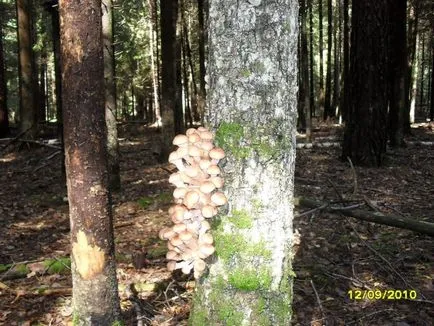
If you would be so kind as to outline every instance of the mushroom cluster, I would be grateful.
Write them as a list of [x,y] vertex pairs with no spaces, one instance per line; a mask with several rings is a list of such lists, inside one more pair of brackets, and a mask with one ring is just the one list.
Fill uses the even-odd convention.
[[177,167],[178,171],[170,176],[169,182],[176,186],[173,195],[175,203],[169,210],[169,214],[174,225],[169,228],[165,228],[160,231],[159,235],[162,240],[168,240],[168,251],[166,257],[169,261],[167,266],[170,271],[181,269],[183,273],[188,274],[194,269],[194,278],[199,278],[206,268],[205,259],[214,253],[213,238],[209,231],[211,226],[207,220],[217,215],[217,207],[226,204],[227,200],[221,189],[224,183],[218,163],[225,155],[224,151],[213,144],[214,135],[204,127],[187,129],[186,134],[177,135],[172,143],[179,147],[169,155],[169,162]]

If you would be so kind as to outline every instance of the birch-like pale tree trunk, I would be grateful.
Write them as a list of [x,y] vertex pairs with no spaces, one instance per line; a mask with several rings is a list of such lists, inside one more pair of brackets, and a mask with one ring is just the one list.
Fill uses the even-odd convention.
[[215,132],[217,145],[223,147],[227,155],[221,166],[225,179],[225,192],[229,200],[227,211],[221,214],[212,225],[217,256],[210,264],[209,273],[198,281],[190,319],[191,325],[290,325],[291,315],[293,274],[291,265],[292,261],[293,178],[295,155],[295,135],[297,112],[297,49],[298,27],[298,1],[293,0],[277,1],[241,1],[211,0],[209,14],[209,40],[208,81],[206,121]]

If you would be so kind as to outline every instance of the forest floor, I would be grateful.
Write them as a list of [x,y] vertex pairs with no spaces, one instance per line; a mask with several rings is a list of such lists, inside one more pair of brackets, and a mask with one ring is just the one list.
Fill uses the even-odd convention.
[[[361,221],[334,214],[317,211],[294,218],[294,228],[299,236],[293,266],[296,276],[294,283],[294,325],[434,325],[434,238],[405,230]],[[69,269],[69,224],[66,191],[61,175],[61,156],[55,148],[18,143],[1,152],[4,143],[0,142],[0,325],[71,325],[71,285]],[[172,188],[167,181],[172,168],[167,164],[158,165],[152,153],[155,131],[137,125],[132,133],[129,126],[121,126],[122,191],[113,195],[113,204],[116,252],[121,305],[128,325],[137,325],[136,312],[142,313],[144,325],[186,325],[194,283],[193,278],[166,271],[165,243],[158,239],[158,231],[169,222],[167,211],[170,205]],[[388,151],[386,166],[379,168],[351,168],[349,163],[340,161],[338,148],[297,149],[296,180],[296,195],[328,201],[343,201],[350,206],[359,203],[368,211],[375,209],[385,213],[409,217],[434,223],[434,146],[413,144],[405,148]],[[388,293],[389,298],[376,300],[350,298],[349,290],[402,290]],[[426,124],[413,129],[412,140],[434,141],[433,127]],[[322,127],[314,134],[318,137],[341,134],[338,128]],[[418,295],[415,301],[403,298],[414,294]],[[297,208],[296,215],[306,210]]]

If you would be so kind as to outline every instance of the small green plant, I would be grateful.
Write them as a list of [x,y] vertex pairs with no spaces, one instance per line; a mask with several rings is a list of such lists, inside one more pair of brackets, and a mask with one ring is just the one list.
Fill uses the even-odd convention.
[[141,208],[145,209],[149,207],[153,202],[154,200],[152,198],[148,197],[142,197],[137,200],[137,202]]

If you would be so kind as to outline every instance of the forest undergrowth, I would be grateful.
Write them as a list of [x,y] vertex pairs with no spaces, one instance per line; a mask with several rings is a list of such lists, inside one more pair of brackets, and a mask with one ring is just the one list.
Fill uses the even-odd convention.
[[[406,230],[361,221],[341,215],[327,213],[317,210],[305,215],[307,209],[296,207],[294,226],[297,235],[293,268],[296,275],[294,283],[294,325],[432,325],[434,320],[434,243],[432,238]],[[71,288],[69,265],[69,224],[66,191],[62,181],[59,150],[51,147],[18,143],[2,151],[4,142],[0,142],[0,325],[72,325]],[[138,314],[143,325],[186,325],[195,281],[178,273],[171,274],[166,269],[166,244],[158,239],[158,230],[170,223],[167,212],[171,202],[172,188],[167,181],[173,168],[167,164],[156,164],[152,143],[156,136],[152,129],[137,127],[131,132],[131,124],[120,133],[122,191],[113,195],[113,206],[116,252],[121,303],[127,325],[139,325]],[[434,223],[434,145],[419,145],[417,141],[434,141],[433,127],[426,124],[414,130],[410,140],[416,142],[404,148],[388,150],[385,166],[380,168],[351,167],[349,163],[338,160],[340,149],[333,147],[326,148],[298,149],[295,177],[296,195],[351,206],[356,205],[359,209],[403,216]],[[337,128],[321,128],[314,133],[318,138],[339,135]],[[385,299],[356,299],[357,294],[365,295],[386,292]],[[416,294],[416,300],[402,298]]]

